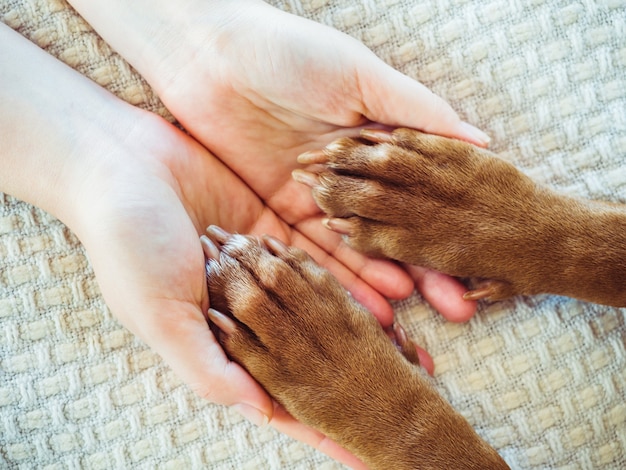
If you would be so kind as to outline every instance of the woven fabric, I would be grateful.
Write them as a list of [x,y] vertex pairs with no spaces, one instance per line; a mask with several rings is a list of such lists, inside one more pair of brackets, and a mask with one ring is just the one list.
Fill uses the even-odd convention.
[[[83,248],[66,227],[43,211],[0,194],[0,468],[41,469],[87,468],[338,469],[343,467],[315,451],[268,428],[255,428],[228,410],[196,398],[151,351],[116,322],[104,304]],[[335,27],[363,41],[388,63],[422,82],[449,101],[464,119],[487,131],[493,139],[492,148],[540,182],[582,197],[626,202],[626,9],[623,0],[571,1],[365,0],[272,0],[277,7]],[[448,324],[417,296],[396,304],[398,318],[436,360],[436,386],[501,453],[513,468],[626,469],[626,309],[609,308],[552,296],[517,299],[483,306],[469,324]],[[129,102],[171,118],[151,89],[63,0],[0,0],[0,19],[44,49]]]

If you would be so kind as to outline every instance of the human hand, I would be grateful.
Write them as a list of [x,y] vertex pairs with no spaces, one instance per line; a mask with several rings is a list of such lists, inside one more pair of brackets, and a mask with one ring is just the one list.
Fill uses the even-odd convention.
[[[262,226],[264,232],[292,237],[289,227],[221,163],[190,138],[167,123],[158,120],[135,128],[125,141],[134,142],[132,152],[123,152],[123,159],[112,154],[102,168],[82,177],[86,191],[81,197],[85,210],[76,229],[87,250],[107,303],[121,322],[165,359],[176,373],[200,396],[212,402],[232,407],[254,423],[261,424],[268,422],[282,432],[303,441],[356,469],[362,465],[353,456],[318,432],[298,422],[270,400],[263,389],[236,363],[227,358],[209,328],[205,316],[209,303],[204,273],[204,258],[199,248],[198,233],[212,221],[235,228],[238,232],[249,233],[254,226]],[[109,174],[110,178],[102,179],[101,173]]]
[[274,426],[350,465],[360,466],[355,458],[314,430],[298,423],[275,404],[245,370],[227,358],[209,328],[205,316],[209,304],[205,275],[205,262],[198,236],[209,223],[218,223],[246,233],[257,224],[270,233],[290,234],[289,229],[244,183],[193,139],[158,117],[124,103],[44,53],[16,33],[0,24],[0,47],[6,66],[0,74],[0,133],[3,143],[0,155],[4,170],[0,175],[0,190],[37,205],[58,217],[72,229],[84,244],[104,297],[113,314],[128,328],[158,353],[197,394],[213,402],[233,407],[253,422],[260,423],[270,420]]
[[[339,237],[320,226],[320,213],[307,191],[291,179],[291,171],[297,167],[296,156],[304,151],[324,145],[339,136],[357,134],[361,128],[374,122],[389,126],[407,126],[471,141],[480,145],[487,143],[484,134],[460,120],[447,104],[420,84],[387,66],[361,43],[335,30],[275,9],[260,1],[187,3],[186,11],[193,15],[194,21],[176,25],[185,15],[171,12],[171,25],[152,10],[153,15],[150,42],[119,40],[127,35],[118,34],[119,22],[111,23],[95,3],[72,1],[87,18],[148,80],[177,119],[202,143],[213,151],[251,187],[278,215],[295,229],[293,239],[281,238],[291,244],[300,245],[306,240],[326,250],[311,253],[320,263],[328,259],[328,252],[350,269],[328,266],[356,298],[372,310],[384,324],[391,320],[391,311],[387,303],[370,289],[354,284],[354,273],[386,297],[406,297],[412,287],[396,266],[379,261],[368,261],[345,246]],[[412,266],[409,271],[425,298],[447,318],[457,321],[467,320],[475,310],[475,303],[462,300],[464,287],[450,277]],[[128,28],[140,29],[141,7],[131,8],[123,5],[121,15]]]

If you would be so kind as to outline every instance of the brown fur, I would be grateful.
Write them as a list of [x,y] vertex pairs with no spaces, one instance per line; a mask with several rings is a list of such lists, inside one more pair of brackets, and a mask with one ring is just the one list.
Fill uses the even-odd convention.
[[[461,142],[399,128],[391,134],[368,135],[376,144],[345,138],[302,160],[326,165],[310,182],[316,202],[330,217],[342,219],[346,242],[356,249],[369,254],[429,267],[452,275],[479,279],[481,286],[470,297],[499,299],[518,294],[554,293],[616,306],[626,306],[626,212],[623,206],[575,200],[539,186],[511,165],[489,152]],[[273,240],[229,235],[213,230],[209,245],[207,271],[212,307],[228,315],[226,319],[213,315],[212,321],[223,330],[216,333],[229,356],[244,366],[294,417],[321,431],[362,459],[371,469],[504,469],[509,467],[451,406],[440,397],[416,367],[398,352],[372,316],[346,294],[336,280],[300,250],[285,247]],[[396,335],[406,356],[415,361],[414,346]]]
[[488,151],[463,142],[404,129],[398,129],[373,144],[351,139],[340,139],[326,148],[320,162],[326,164],[313,191],[316,202],[331,217],[342,218],[350,223],[350,233],[343,238],[352,247],[365,253],[427,267],[455,276],[479,279],[486,289],[475,297],[500,299],[519,294],[553,293],[620,307],[626,306],[626,206],[580,200],[562,195],[536,184],[512,165]]
[[[440,397],[417,367],[409,362],[394,346],[373,316],[351,298],[330,273],[318,266],[301,250],[287,247],[268,237],[263,240],[239,235],[229,236],[213,229],[208,232],[213,240],[204,239],[207,256],[207,277],[212,308],[229,316],[225,319],[210,313],[213,324],[218,326],[217,336],[230,357],[244,366],[274,398],[299,420],[319,430],[363,460],[373,470],[454,469],[504,469],[509,468],[495,451],[478,436],[465,419]],[[398,334],[401,349],[414,352]]]

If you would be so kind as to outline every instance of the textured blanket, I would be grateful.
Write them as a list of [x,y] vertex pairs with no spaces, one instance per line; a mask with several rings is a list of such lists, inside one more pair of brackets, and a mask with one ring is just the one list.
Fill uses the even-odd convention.
[[[124,329],[107,310],[82,246],[65,226],[39,209],[0,194],[0,468],[83,468],[342,469],[323,455],[268,428],[255,428],[231,411],[198,399],[148,348]],[[362,0],[272,0],[277,7],[338,28],[364,42],[389,64],[419,80],[450,102],[463,118],[491,134],[492,148],[543,184],[583,197],[626,202],[626,7],[623,0],[574,1]],[[583,469],[626,469],[626,309],[607,308],[549,295],[484,305],[469,324],[448,324],[417,295],[396,305],[397,315],[415,339],[433,355],[436,365],[436,386],[515,469],[542,468]],[[66,63],[130,103],[170,117],[150,88],[63,0],[0,0],[0,20]]]

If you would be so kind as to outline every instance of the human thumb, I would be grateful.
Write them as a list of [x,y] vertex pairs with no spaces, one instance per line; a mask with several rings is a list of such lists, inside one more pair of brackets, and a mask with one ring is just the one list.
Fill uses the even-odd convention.
[[357,71],[365,117],[372,121],[393,127],[408,127],[418,129],[425,132],[460,139],[484,147],[488,145],[490,139],[484,132],[470,124],[461,120],[458,115],[447,102],[417,81],[399,72],[376,57],[369,67],[360,67]]

